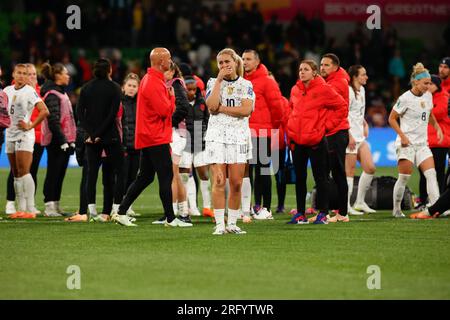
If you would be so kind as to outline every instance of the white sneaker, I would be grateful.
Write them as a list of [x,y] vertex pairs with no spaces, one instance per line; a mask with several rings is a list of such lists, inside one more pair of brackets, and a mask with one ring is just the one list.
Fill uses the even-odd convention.
[[246,234],[247,232],[240,229],[237,225],[231,224],[226,227],[226,231],[229,233],[238,234]]
[[450,216],[450,210],[448,210],[444,212],[439,216],[444,217]]
[[376,210],[373,209],[368,206],[367,203],[363,202],[364,203],[358,203],[354,205],[354,209],[357,211],[362,211],[369,214],[374,213],[376,213]]
[[63,216],[61,214],[57,212],[55,204],[55,202],[48,202],[46,203],[45,204],[45,208],[44,215],[48,217],[59,217]]
[[159,219],[152,222],[153,225],[163,225],[165,224],[167,220],[166,219],[164,215],[163,217],[162,217]]
[[227,233],[226,228],[225,230],[225,225],[219,224],[220,225],[216,225],[213,233],[211,234],[216,235],[223,235]]
[[111,221],[124,226],[131,227],[137,226],[136,224],[132,223],[127,215],[120,215],[116,213],[111,216]]
[[254,219],[259,220],[273,220],[273,217],[271,211],[263,207],[263,208],[260,209],[256,215],[254,215]]
[[192,216],[201,216],[201,214],[198,208],[194,208],[196,209],[189,209],[189,215]]
[[62,210],[60,206],[60,202],[59,201],[56,201],[55,200],[54,205],[56,212],[62,215],[63,215],[64,211]]
[[5,212],[7,215],[15,214],[17,212],[15,206],[15,202],[13,201],[7,201],[6,205]]
[[395,211],[393,211],[392,215],[394,216],[392,217],[399,218],[403,218],[407,217],[400,211],[393,212]]
[[358,211],[351,207],[349,207],[348,210],[348,214],[353,215],[364,215],[364,212],[362,211]]
[[34,214],[38,215],[42,214],[40,213],[42,212],[35,207],[31,208],[30,210],[27,210],[31,213],[35,213]]
[[191,227],[194,225],[191,223],[184,222],[176,218],[171,222],[169,224],[166,220],[165,225],[165,226],[176,227]]
[[138,213],[137,213],[133,210],[131,206],[130,206],[126,213],[129,217],[138,217],[142,215]]

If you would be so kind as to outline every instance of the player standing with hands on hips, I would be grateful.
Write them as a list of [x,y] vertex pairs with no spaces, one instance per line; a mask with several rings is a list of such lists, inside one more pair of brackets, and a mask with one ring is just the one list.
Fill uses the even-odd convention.
[[[241,190],[246,164],[251,157],[251,144],[249,124],[249,117],[253,109],[255,98],[251,82],[243,78],[243,64],[241,59],[232,49],[226,48],[218,53],[217,60],[219,71],[217,78],[211,78],[207,83],[206,103],[210,112],[210,116],[205,139],[206,143],[205,148],[207,160],[211,165],[212,173],[212,192],[214,212],[216,224],[214,235],[222,235],[226,233],[245,234],[236,224],[240,212]],[[227,177],[229,178],[230,192],[228,203],[228,224],[225,228],[224,216],[225,212],[225,186]]]
[[411,82],[412,88],[400,96],[397,102],[393,108],[389,117],[389,123],[398,135],[395,143],[397,150],[399,177],[394,187],[393,198],[393,216],[396,218],[402,218],[406,216],[401,212],[401,202],[403,198],[405,188],[412,173],[413,165],[418,166],[423,173],[426,179],[427,190],[431,205],[434,204],[439,197],[439,192],[433,155],[428,145],[428,122],[436,129],[439,144],[443,141],[443,134],[440,127],[431,111],[433,107],[432,94],[428,91],[431,84],[431,77],[427,69],[425,69],[422,63],[417,63],[413,68],[411,76]]

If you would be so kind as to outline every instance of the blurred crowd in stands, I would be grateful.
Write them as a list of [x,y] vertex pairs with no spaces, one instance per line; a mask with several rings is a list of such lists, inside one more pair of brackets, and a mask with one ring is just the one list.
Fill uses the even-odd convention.
[[[369,77],[367,88],[367,120],[371,126],[380,127],[387,126],[388,112],[397,97],[407,87],[410,65],[406,65],[397,31],[392,25],[385,25],[379,30],[374,30],[368,33],[363,23],[356,23],[353,31],[348,34],[344,43],[338,43],[335,38],[327,36],[324,22],[318,17],[307,19],[299,12],[291,22],[283,23],[274,15],[265,21],[256,2],[249,7],[244,4],[222,6],[218,4],[212,7],[204,6],[201,1],[104,0],[100,1],[80,1],[82,25],[81,30],[68,30],[66,25],[68,1],[50,1],[51,5],[47,7],[40,1],[25,1],[25,12],[37,12],[32,22],[24,27],[17,23],[11,26],[7,42],[10,49],[10,57],[0,57],[0,63],[3,69],[2,81],[9,82],[11,66],[18,62],[30,62],[36,64],[38,72],[41,64],[46,61],[64,63],[72,78],[70,89],[71,99],[76,102],[78,88],[92,77],[91,61],[101,56],[111,59],[113,66],[113,79],[120,84],[128,71],[143,74],[148,66],[148,52],[157,45],[166,47],[171,51],[175,62],[188,62],[199,76],[206,80],[217,73],[216,54],[221,48],[230,47],[239,52],[249,48],[256,48],[265,64],[279,83],[283,94],[289,98],[290,89],[297,79],[297,70],[300,59],[309,58],[319,61],[321,55],[331,51],[340,57],[342,66],[346,68],[353,64],[361,64],[366,67]],[[430,53],[425,50],[411,61],[421,61],[433,72],[438,67],[431,64],[443,53]],[[138,59],[131,59],[123,54],[125,48],[146,48]],[[448,26],[442,34],[450,44],[450,30]],[[88,52],[96,51],[96,56],[90,57]]]

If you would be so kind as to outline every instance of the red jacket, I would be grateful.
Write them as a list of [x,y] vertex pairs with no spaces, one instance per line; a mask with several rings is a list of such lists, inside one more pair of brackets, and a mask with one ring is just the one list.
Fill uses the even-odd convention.
[[327,84],[334,88],[338,94],[342,96],[346,103],[346,105],[336,110],[332,110],[328,111],[327,116],[326,126],[327,136],[333,135],[339,131],[348,129],[350,128],[348,120],[349,104],[349,85],[350,77],[344,69],[340,67],[337,71],[330,74],[325,80]]
[[450,94],[450,76],[448,77],[446,77],[448,78],[444,80],[440,79],[442,80],[441,85],[442,91],[445,91]]
[[[255,107],[253,112],[249,120],[249,125],[252,130],[252,136],[257,136],[262,137],[271,136],[271,129],[275,129],[279,127],[283,118],[283,106],[284,102],[278,85],[269,75],[267,68],[262,64],[260,64],[255,71],[250,74],[245,74],[244,78],[252,82],[254,92],[256,96]],[[265,129],[261,131],[260,129]]]
[[[35,143],[40,144],[41,144],[41,126],[42,122],[39,124],[34,128],[35,132]],[[32,112],[32,114],[30,118],[31,122],[32,122],[37,118],[39,114],[39,110],[35,107]],[[42,98],[40,94],[40,87],[37,83],[35,89],[38,95]]]
[[294,141],[296,144],[309,146],[318,145],[325,135],[326,129],[325,130],[326,115],[329,110],[339,110],[345,108],[346,104],[345,100],[328,85],[327,85],[322,77],[318,76],[310,81],[308,88],[305,87],[302,81],[298,80],[291,91],[290,101],[291,113],[288,120],[287,129],[289,139]]
[[437,132],[434,127],[430,123],[428,126],[428,142],[430,148],[450,148],[450,119],[448,115],[448,103],[449,95],[446,91],[442,90],[439,92],[435,92],[433,95],[433,107],[432,112],[436,119],[443,132],[444,136],[444,141],[440,144],[438,143]]
[[136,120],[135,141],[135,148],[140,149],[156,145],[169,144],[172,140],[172,116],[175,106],[175,97],[169,95],[168,89],[165,84],[163,73],[153,68],[148,68],[147,73],[142,79],[139,86],[137,98]]

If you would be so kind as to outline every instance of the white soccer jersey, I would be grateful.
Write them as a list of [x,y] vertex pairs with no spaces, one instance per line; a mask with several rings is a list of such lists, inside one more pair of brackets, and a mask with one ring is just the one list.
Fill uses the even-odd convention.
[[[211,141],[229,144],[248,144],[250,135],[249,122],[249,117],[238,118],[220,113],[216,115],[210,115],[205,141]],[[241,99],[248,99],[253,100],[253,108],[255,101],[255,96],[251,82],[240,77],[233,81],[223,80],[221,84],[220,92],[220,104],[228,107],[241,106]],[[208,97],[214,86],[216,78],[210,78],[207,84],[207,88],[206,97]]]
[[355,94],[353,88],[349,86],[349,113],[348,118],[350,126],[350,134],[352,135],[356,142],[361,142],[365,139],[364,134],[364,125],[365,103],[365,90],[363,86],[361,86],[360,90],[357,96]]
[[4,90],[8,97],[8,112],[11,119],[11,123],[10,127],[6,129],[6,141],[14,141],[26,139],[35,139],[34,133],[34,129],[26,131],[21,130],[18,126],[19,121],[22,120],[29,123],[33,109],[37,103],[42,101],[36,92],[34,88],[29,85],[26,85],[19,89],[15,89],[13,85],[5,88]]
[[[393,109],[400,115],[400,127],[403,132],[408,138],[412,146],[427,145],[428,136],[427,132],[430,114],[433,107],[432,97],[431,93],[427,92],[421,96],[415,96],[411,91],[407,91],[399,97],[399,98]],[[397,135],[396,144],[397,147],[401,146],[401,139]]]

